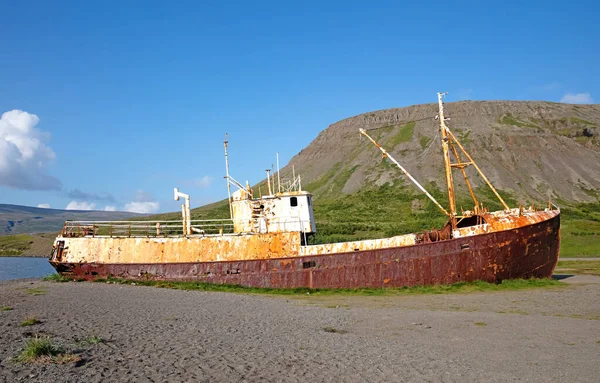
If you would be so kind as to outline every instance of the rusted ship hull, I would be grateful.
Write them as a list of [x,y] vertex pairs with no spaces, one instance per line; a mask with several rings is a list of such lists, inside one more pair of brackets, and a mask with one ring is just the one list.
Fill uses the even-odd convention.
[[296,288],[300,287],[319,288],[395,287],[406,286],[442,284],[480,280],[490,282],[519,278],[542,278],[551,276],[558,260],[560,215],[538,223],[509,230],[410,246],[320,255],[285,258],[213,262],[133,264],[87,263],[71,263],[51,262],[58,272],[64,275],[87,279],[111,277],[131,279],[198,281],[210,283],[272,288]]

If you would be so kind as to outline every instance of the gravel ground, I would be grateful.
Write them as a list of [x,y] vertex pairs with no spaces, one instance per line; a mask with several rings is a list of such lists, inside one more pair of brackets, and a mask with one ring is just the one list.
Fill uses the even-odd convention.
[[[365,296],[272,296],[173,290],[138,286],[92,283],[50,283],[37,280],[0,282],[0,306],[13,307],[11,311],[0,311],[0,381],[56,382],[165,381],[264,381],[281,382],[312,381],[357,382],[372,381],[448,382],[565,381],[596,382],[600,369],[600,277],[587,276],[564,279],[570,284],[564,288],[487,293],[369,297]],[[45,364],[18,364],[10,359],[24,347],[24,340],[36,334],[46,335],[80,355],[80,362],[61,365]],[[80,340],[93,335],[106,339],[105,343],[83,345]],[[18,326],[28,315],[41,319],[41,324],[25,327]]]

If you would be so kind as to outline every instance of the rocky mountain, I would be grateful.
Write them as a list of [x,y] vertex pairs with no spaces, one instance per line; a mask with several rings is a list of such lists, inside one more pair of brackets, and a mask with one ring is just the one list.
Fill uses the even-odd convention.
[[[444,104],[449,126],[483,171],[496,187],[523,203],[532,200],[547,201],[550,196],[554,201],[583,202],[596,201],[600,195],[600,105],[575,105],[546,102],[495,101],[463,101]],[[317,198],[334,198],[340,195],[351,194],[368,186],[379,186],[387,184],[411,183],[389,160],[382,160],[381,154],[373,144],[359,134],[359,128],[363,128],[398,160],[414,177],[429,188],[446,191],[438,121],[434,119],[438,112],[438,104],[425,104],[366,113],[334,123],[320,133],[310,145],[298,153],[283,170],[281,174],[291,174],[293,165],[297,174],[301,174],[304,189],[313,192]],[[474,186],[482,186],[483,181],[472,167],[468,167],[467,172]],[[467,193],[460,171],[454,170],[454,178],[460,193]]]
[[25,233],[56,232],[61,230],[66,220],[118,220],[126,218],[144,216],[140,214],[127,212],[88,211],[49,209],[16,205],[0,204],[0,235],[20,234]]

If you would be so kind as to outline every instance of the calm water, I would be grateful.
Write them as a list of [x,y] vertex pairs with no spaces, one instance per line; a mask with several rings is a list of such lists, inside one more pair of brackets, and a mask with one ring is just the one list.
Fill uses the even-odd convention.
[[51,265],[49,263],[47,258],[17,257],[0,257],[0,280],[5,280],[25,278],[34,278],[46,276],[55,272]]

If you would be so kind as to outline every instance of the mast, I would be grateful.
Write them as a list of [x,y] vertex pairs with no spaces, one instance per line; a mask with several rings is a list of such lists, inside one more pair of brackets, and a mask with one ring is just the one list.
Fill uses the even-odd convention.
[[226,167],[226,175],[228,195],[229,208],[230,212],[230,217],[233,221],[232,201],[231,201],[230,180],[229,172],[228,157],[228,135],[226,132],[224,143],[224,148]]
[[442,97],[447,93],[442,93],[438,92],[439,115],[441,136],[445,170],[448,191],[449,205],[449,214],[451,223],[453,230],[456,226],[456,209],[455,202],[454,187],[451,169],[451,164],[448,143],[449,139],[447,135],[447,128],[445,122]]

